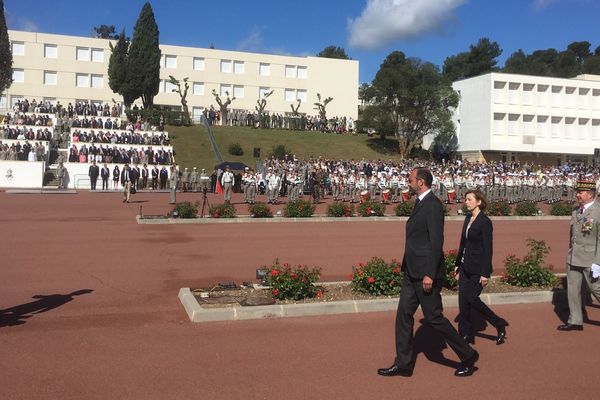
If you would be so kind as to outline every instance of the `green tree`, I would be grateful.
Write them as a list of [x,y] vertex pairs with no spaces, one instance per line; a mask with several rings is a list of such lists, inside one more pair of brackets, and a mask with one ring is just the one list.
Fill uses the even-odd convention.
[[435,137],[429,149],[434,159],[438,161],[446,160],[447,161],[453,159],[458,149],[458,139],[455,133],[454,125],[451,120],[446,122],[439,133]]
[[351,60],[352,58],[348,56],[344,48],[331,45],[326,47],[320,52],[316,56],[319,57],[339,59]]
[[143,108],[151,108],[153,104],[153,98],[158,93],[160,81],[160,69],[161,51],[159,47],[159,32],[151,5],[147,2],[143,6],[135,26],[131,42],[127,59],[127,70],[128,78],[127,85],[128,89],[135,90],[137,95],[136,97],[142,97]]
[[108,39],[117,39],[120,37],[119,36],[116,32],[114,24],[109,26],[103,24],[101,25],[93,28],[95,32],[95,37],[97,38]]
[[124,29],[119,36],[116,44],[109,43],[111,54],[109,61],[108,72],[109,86],[114,92],[123,96],[123,102],[128,109],[138,96],[136,91],[127,84],[128,80],[127,58],[129,43],[126,39]]
[[0,93],[9,88],[12,83],[12,62],[13,62],[6,22],[4,11],[4,4],[3,0],[0,0]]
[[458,94],[451,88],[450,84],[441,74],[435,65],[413,58],[407,58],[401,51],[395,51],[386,57],[375,77],[365,99],[369,105],[363,111],[364,126],[371,127],[375,125],[386,131],[378,131],[380,136],[395,135],[398,140],[400,156],[404,158],[408,157],[413,149],[422,142],[423,137],[429,134],[435,135],[442,131],[447,130],[451,120],[450,108],[458,106]]
[[497,59],[501,54],[502,50],[497,42],[492,42],[487,38],[481,38],[476,45],[471,45],[468,52],[463,52],[453,56],[447,57],[444,62],[443,71],[444,75],[451,81],[468,78],[490,72],[496,71]]

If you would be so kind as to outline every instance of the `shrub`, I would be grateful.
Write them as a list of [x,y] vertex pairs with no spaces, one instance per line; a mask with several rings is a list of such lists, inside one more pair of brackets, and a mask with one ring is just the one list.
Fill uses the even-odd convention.
[[490,203],[487,210],[487,214],[490,216],[510,216],[511,214],[511,208],[509,203],[505,201],[495,201]]
[[453,249],[455,250],[450,250],[444,253],[445,273],[445,279],[444,286],[451,290],[456,290],[458,286],[458,280],[455,278],[454,269],[456,265],[457,250]]
[[272,149],[270,156],[275,158],[279,160],[284,160],[286,156],[292,154],[292,151],[284,145],[280,144],[281,145],[275,145]]
[[446,203],[442,202],[443,209],[444,211],[444,215],[447,216],[448,216],[450,212],[450,208]]
[[542,265],[546,256],[550,253],[550,249],[543,240],[539,241],[531,238],[527,239],[528,253],[522,260],[513,255],[509,255],[504,261],[506,270],[503,276],[503,281],[511,285],[522,287],[541,286],[556,286],[558,283],[558,279],[552,272],[552,266],[543,267]]
[[410,201],[405,201],[407,202],[402,202],[397,205],[394,209],[396,217],[397,216],[410,216],[414,208],[414,202]]
[[357,211],[359,215],[363,217],[378,216],[384,216],[385,209],[385,205],[375,201],[371,200],[363,203],[358,206]]
[[573,210],[574,209],[572,205],[565,203],[558,202],[560,203],[556,203],[552,204],[550,211],[550,214],[554,216],[569,216],[572,214]]
[[328,205],[327,210],[327,216],[332,217],[352,217],[354,213],[354,205],[341,202],[333,202],[332,204]]
[[219,204],[210,207],[209,212],[210,216],[214,218],[234,218],[236,215],[234,206],[230,204]]
[[269,206],[263,203],[255,203],[257,204],[253,204],[249,205],[248,209],[251,216],[255,218],[269,218],[273,217],[273,215],[272,211]]
[[317,268],[310,269],[305,266],[298,265],[292,268],[288,263],[280,264],[278,260],[275,260],[275,264],[270,267],[263,267],[268,270],[265,279],[265,284],[271,287],[271,292],[274,298],[281,300],[300,300],[314,297],[317,293],[319,289],[313,284],[318,281],[320,277],[321,269]]
[[351,285],[353,290],[358,292],[365,293],[372,295],[381,295],[390,296],[400,294],[402,283],[402,275],[400,263],[394,259],[388,264],[382,258],[374,257],[365,264],[359,263],[357,267],[353,267],[353,272],[351,276],[352,281]]
[[534,216],[538,215],[539,210],[535,202],[531,201],[525,201],[518,204],[517,205],[515,209],[515,215],[520,216]]
[[242,148],[240,144],[236,142],[229,145],[228,150],[230,155],[240,156],[244,154],[243,148]]
[[284,217],[293,218],[300,218],[311,217],[315,210],[315,206],[308,201],[302,200],[296,200],[298,201],[289,202],[285,205],[284,210]]
[[192,218],[196,218],[198,213],[199,206],[199,202],[192,203],[190,202],[183,202],[175,205],[174,209],[168,215],[174,218],[185,218],[187,219]]
[[470,212],[467,207],[466,204],[463,203],[460,209],[458,210],[460,210],[459,214],[462,215],[466,215],[470,213]]

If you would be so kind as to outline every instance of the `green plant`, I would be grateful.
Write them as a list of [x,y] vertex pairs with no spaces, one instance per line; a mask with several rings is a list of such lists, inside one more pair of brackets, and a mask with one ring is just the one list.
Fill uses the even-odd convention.
[[199,202],[197,201],[193,203],[189,202],[184,202],[176,204],[172,211],[170,211],[169,216],[176,218],[183,218],[187,219],[192,218],[196,218],[198,213],[199,206]]
[[363,203],[359,205],[357,209],[357,213],[362,217],[380,216],[384,216],[385,210],[385,205],[375,201],[371,200]]
[[332,217],[349,217],[353,216],[354,212],[354,205],[341,202],[334,202],[327,206],[327,216]]
[[534,201],[525,201],[516,205],[515,210],[515,215],[520,216],[534,216],[538,215],[539,209]]
[[234,206],[230,204],[217,204],[209,208],[209,213],[212,218],[234,218],[236,215]]
[[510,216],[511,214],[511,208],[509,203],[505,201],[494,201],[489,204],[487,211],[486,211],[489,216]]
[[450,208],[446,203],[442,202],[443,210],[444,210],[444,214],[445,216],[449,216],[450,210]]
[[468,215],[466,214],[470,213],[470,212],[467,207],[465,203],[463,203],[460,209],[460,213],[458,214],[464,215]]
[[280,144],[278,145],[273,146],[272,151],[270,156],[275,158],[279,160],[284,160],[286,156],[292,154],[292,151],[284,145]]
[[267,205],[263,203],[255,203],[257,204],[253,204],[249,205],[248,209],[251,216],[255,218],[269,218],[273,217],[273,214],[271,208]]
[[271,267],[262,267],[268,270],[265,279],[265,284],[271,287],[271,292],[274,298],[281,300],[300,300],[315,297],[319,289],[313,284],[319,280],[321,272],[321,268],[314,268],[310,269],[305,266],[298,265],[294,267],[287,263],[282,264],[276,259],[274,263]]
[[229,145],[228,150],[229,154],[237,156],[242,156],[244,153],[242,146],[238,143],[237,142]]
[[550,209],[550,214],[554,216],[569,216],[572,214],[573,210],[573,206],[569,204],[561,202],[557,203],[553,203]]
[[352,290],[373,295],[380,295],[391,296],[400,294],[402,283],[402,275],[400,263],[394,259],[388,264],[382,258],[374,257],[365,264],[361,263],[354,267],[351,276],[352,284]]
[[402,202],[397,205],[394,209],[395,215],[398,216],[410,216],[414,208],[414,202],[410,201],[405,201],[407,202]]
[[511,285],[522,287],[541,286],[556,286],[558,283],[558,279],[552,272],[552,266],[543,267],[544,258],[550,253],[550,247],[542,240],[538,241],[530,238],[527,240],[528,254],[521,260],[514,255],[510,255],[504,260],[505,268],[505,272],[502,277],[503,281]]
[[309,202],[302,199],[291,202],[289,202],[285,205],[283,213],[284,217],[293,218],[300,218],[311,217],[315,210],[315,206]]
[[451,290],[456,290],[458,286],[458,281],[455,276],[454,271],[456,265],[457,251],[458,250],[454,249],[448,251],[444,253],[445,274],[445,278],[444,285],[445,287]]

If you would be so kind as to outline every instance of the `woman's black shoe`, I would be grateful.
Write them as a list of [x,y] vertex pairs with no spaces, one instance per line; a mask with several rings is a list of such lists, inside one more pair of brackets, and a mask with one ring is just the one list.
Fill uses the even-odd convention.
[[505,343],[506,335],[506,327],[504,326],[497,328],[497,332],[496,345],[500,345],[504,343]]
[[474,336],[472,335],[464,335],[463,337],[464,341],[470,344],[474,344],[475,342]]

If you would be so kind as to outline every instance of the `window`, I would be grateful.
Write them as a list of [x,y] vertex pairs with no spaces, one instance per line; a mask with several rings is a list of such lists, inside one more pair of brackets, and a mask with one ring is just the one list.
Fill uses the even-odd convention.
[[44,85],[56,85],[57,83],[57,75],[56,71],[44,71]]
[[13,69],[13,73],[12,76],[13,82],[18,83],[23,83],[24,81],[24,70],[22,69]]
[[221,98],[225,98],[229,97],[232,93],[232,86],[230,85],[226,85],[222,84],[220,87],[220,96]]
[[285,77],[288,78],[296,78],[296,66],[288,65],[286,65],[285,68]]
[[259,68],[259,74],[262,76],[270,76],[270,64],[266,63],[260,63]]
[[244,96],[244,86],[236,85],[233,88],[233,96],[237,98],[243,98]]
[[297,100],[301,100],[302,102],[306,102],[307,100],[307,91],[305,90],[297,90],[296,96]]
[[201,71],[205,69],[205,59],[200,57],[194,57],[193,62],[193,69],[195,70],[199,70]]
[[306,79],[307,77],[307,67],[298,66],[297,71],[297,77],[300,79]]
[[13,56],[21,56],[25,55],[25,46],[24,42],[12,42],[12,52]]
[[176,90],[177,88],[178,87],[169,80],[166,80],[165,83],[165,92],[168,93],[173,93],[173,90]]
[[102,49],[92,49],[91,53],[93,62],[104,62],[104,50]]
[[193,94],[196,95],[204,95],[204,83],[198,82],[194,82],[193,85]]
[[94,88],[103,88],[103,75],[98,75],[92,74],[91,79],[91,87]]
[[20,101],[24,101],[24,97],[23,96],[13,95],[11,97],[11,108],[15,108],[13,107]]
[[57,46],[53,44],[45,44],[44,47],[44,57],[47,58],[57,58]]
[[285,89],[285,94],[284,92],[285,100],[285,101],[289,102],[293,102],[296,100],[295,95],[295,90],[293,89]]
[[90,49],[88,48],[77,47],[76,50],[76,59],[79,61],[89,61],[90,59]]
[[85,74],[78,74],[80,73],[76,74],[76,86],[79,87],[90,87],[89,79],[89,75]]
[[3,110],[7,108],[7,97],[3,95],[1,95],[0,98],[0,110]]
[[177,67],[177,57],[172,55],[165,55],[164,60],[164,66],[165,68],[176,69]]
[[223,73],[231,73],[232,71],[232,61],[230,60],[221,60],[220,67],[220,71]]
[[270,88],[266,87],[260,87],[259,90],[259,98],[261,99],[265,98],[266,95],[270,92]]
[[234,61],[234,73],[237,74],[243,74],[244,72],[244,62],[242,61]]

